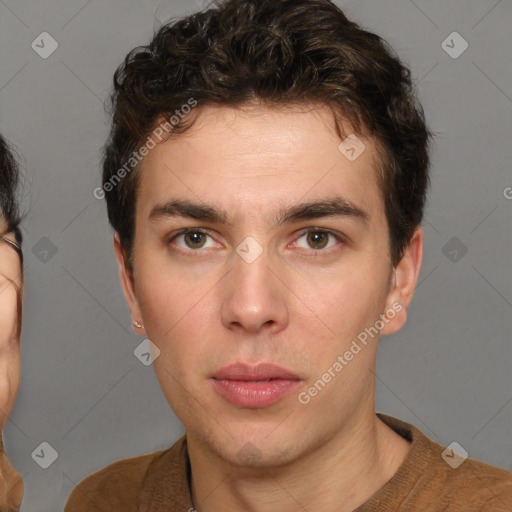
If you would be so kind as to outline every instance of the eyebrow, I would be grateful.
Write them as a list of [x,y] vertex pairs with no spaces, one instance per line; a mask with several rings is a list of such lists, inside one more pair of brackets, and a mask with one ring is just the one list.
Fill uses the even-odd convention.
[[[370,220],[369,212],[340,196],[298,204],[279,210],[274,217],[274,226],[277,227],[284,224],[327,217],[339,217],[352,218],[367,226]],[[233,224],[227,211],[211,205],[195,203],[188,200],[173,199],[153,206],[147,220],[154,221],[171,217],[182,217],[232,226]]]

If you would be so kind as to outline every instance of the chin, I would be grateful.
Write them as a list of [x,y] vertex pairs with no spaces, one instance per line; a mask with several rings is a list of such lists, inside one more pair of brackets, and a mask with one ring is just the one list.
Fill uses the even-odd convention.
[[[285,465],[294,460],[297,447],[296,436],[286,436],[292,441],[288,442],[277,434],[268,434],[273,430],[268,428],[263,429],[245,428],[243,433],[229,429],[230,435],[223,430],[218,435],[211,433],[203,442],[220,457],[231,464],[241,468],[261,469],[276,468]],[[285,433],[283,428],[281,436]]]
[[247,441],[235,452],[231,452],[224,454],[224,458],[234,465],[240,468],[268,470],[270,468],[277,468],[286,465],[294,460],[294,457],[290,450],[285,447],[281,443],[275,446],[271,444],[262,445],[255,442]]

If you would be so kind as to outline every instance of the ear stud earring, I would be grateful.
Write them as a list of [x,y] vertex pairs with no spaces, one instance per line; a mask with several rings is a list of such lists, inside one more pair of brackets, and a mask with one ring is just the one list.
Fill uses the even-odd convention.
[[143,328],[143,324],[140,322],[134,320],[133,323],[133,325],[139,328]]

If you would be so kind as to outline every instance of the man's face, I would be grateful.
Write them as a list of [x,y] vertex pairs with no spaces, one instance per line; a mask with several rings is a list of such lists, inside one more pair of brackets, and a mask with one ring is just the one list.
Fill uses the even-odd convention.
[[[388,334],[399,329],[405,320],[405,302],[394,284],[383,199],[377,184],[375,165],[376,152],[372,139],[362,139],[367,149],[352,162],[338,148],[340,141],[334,131],[332,113],[326,107],[306,112],[256,108],[250,111],[204,106],[194,127],[186,133],[155,147],[142,162],[137,196],[133,289],[122,262],[120,247],[116,241],[116,252],[121,265],[123,284],[134,320],[142,321],[147,337],[161,350],[153,365],[168,403],[185,426],[189,439],[198,439],[212,451],[232,463],[271,465],[293,460],[374,411],[374,373],[378,336],[367,336],[366,345],[358,341],[358,335],[374,324],[399,301],[403,304],[401,314],[398,306],[381,331]],[[298,382],[280,381],[287,393],[271,400],[243,398],[255,388],[263,389],[270,384],[235,384],[213,378],[223,366],[242,362],[252,366],[262,362],[277,364],[298,376]],[[226,212],[229,223],[162,213],[151,215],[156,207],[177,199]],[[310,215],[317,207],[279,223],[279,214],[306,204],[341,200],[367,215]],[[317,393],[309,391],[330,368],[331,378],[323,377],[324,386],[317,384]],[[235,397],[218,392],[225,388],[239,390]],[[256,447],[248,459],[248,442]],[[352,348],[353,358],[342,357]],[[191,230],[186,236],[179,232],[186,228]]]
[[[0,429],[5,425],[14,404],[19,385],[20,371],[20,340],[17,333],[18,311],[17,298],[21,285],[21,266],[18,254],[10,244],[0,239]],[[0,233],[5,233],[4,229],[6,226],[4,220],[0,218]],[[4,237],[15,242],[14,233],[6,233]]]

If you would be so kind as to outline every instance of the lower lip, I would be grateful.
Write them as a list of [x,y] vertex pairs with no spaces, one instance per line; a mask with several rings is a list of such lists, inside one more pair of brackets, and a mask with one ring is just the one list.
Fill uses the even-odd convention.
[[299,380],[276,379],[268,381],[241,381],[212,379],[214,388],[217,393],[229,402],[235,405],[250,408],[260,408],[272,405],[291,393],[301,384]]

